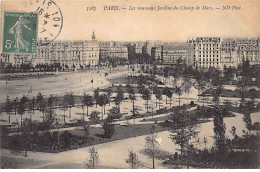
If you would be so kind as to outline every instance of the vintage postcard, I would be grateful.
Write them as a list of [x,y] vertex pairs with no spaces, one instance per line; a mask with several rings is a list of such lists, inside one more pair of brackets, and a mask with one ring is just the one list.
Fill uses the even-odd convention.
[[2,0],[0,16],[0,163],[1,169],[217,169],[260,169],[259,149],[260,142],[260,0],[94,0]]

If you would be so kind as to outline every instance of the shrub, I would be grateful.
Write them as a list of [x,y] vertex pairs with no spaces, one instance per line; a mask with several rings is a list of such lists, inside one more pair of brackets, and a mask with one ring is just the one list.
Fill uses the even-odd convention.
[[194,107],[195,106],[194,101],[191,101],[190,104],[191,107]]
[[115,131],[114,124],[111,124],[110,121],[105,120],[104,125],[103,123],[104,137],[109,138],[111,138]]
[[72,143],[72,139],[73,135],[72,134],[65,130],[61,135],[61,139],[65,147],[70,147],[71,143]]

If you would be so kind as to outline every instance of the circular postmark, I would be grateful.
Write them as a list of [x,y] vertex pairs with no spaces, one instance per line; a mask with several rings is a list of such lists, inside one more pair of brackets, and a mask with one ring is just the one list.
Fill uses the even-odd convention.
[[26,0],[24,3],[25,8],[29,10],[38,14],[38,34],[37,36],[40,44],[47,44],[51,42],[57,38],[60,33],[62,29],[63,23],[63,18],[62,13],[60,9],[56,3],[52,0]]

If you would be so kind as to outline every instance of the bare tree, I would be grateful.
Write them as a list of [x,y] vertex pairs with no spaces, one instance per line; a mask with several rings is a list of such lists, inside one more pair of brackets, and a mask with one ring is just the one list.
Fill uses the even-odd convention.
[[128,159],[124,160],[127,161],[125,162],[129,164],[131,169],[133,169],[137,168],[140,164],[140,162],[136,153],[131,150],[129,152]]
[[90,148],[89,151],[88,150],[90,156],[87,163],[86,164],[87,167],[90,168],[95,169],[98,165],[100,162],[99,155],[96,148],[94,146]]
[[154,125],[151,129],[151,134],[145,138],[145,149],[146,147],[145,151],[148,152],[146,153],[152,157],[152,168],[155,169],[155,158],[157,151],[158,153],[159,148],[159,144],[157,140],[156,141],[157,133],[154,133],[155,126],[154,128]]
[[9,100],[9,96],[7,96],[6,101],[4,108],[5,110],[9,116],[9,124],[11,121],[10,116],[12,108],[12,103],[10,99]]

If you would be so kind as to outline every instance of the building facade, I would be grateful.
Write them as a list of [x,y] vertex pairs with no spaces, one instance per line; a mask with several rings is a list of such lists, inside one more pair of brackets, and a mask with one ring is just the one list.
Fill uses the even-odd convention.
[[109,57],[112,58],[122,58],[127,59],[128,57],[128,50],[126,46],[123,43],[119,42],[112,41],[108,41],[106,42],[99,42],[100,56],[101,59],[105,59]]
[[113,41],[99,42],[96,39],[95,33],[93,31],[91,40],[83,41],[55,41],[47,44],[40,41],[37,44],[37,49],[35,54],[21,54],[9,53],[11,54],[2,53],[0,57],[2,67],[8,64],[18,66],[23,63],[31,63],[34,67],[38,64],[59,64],[64,68],[81,68],[98,65],[101,59],[112,58],[121,58],[128,59],[132,64],[142,60],[136,58],[138,54],[140,58],[145,58],[143,55],[151,54],[150,61],[155,62],[157,64],[175,64],[180,57],[187,64],[199,69],[205,69],[212,67],[222,70],[224,66],[229,67],[235,67],[242,63],[242,61],[248,59],[251,65],[258,64],[260,63],[260,52],[259,54],[260,46],[260,38],[249,39],[247,38],[243,39],[212,37],[199,37],[189,40],[185,43],[155,41],[137,42],[117,42]]
[[259,45],[260,38],[256,39],[249,39],[245,38],[247,39],[236,39],[236,49],[237,61],[238,63],[242,63],[243,59],[245,60],[248,59],[251,65],[259,64],[260,60],[260,53],[259,55],[260,43]]
[[220,63],[221,49],[220,51],[221,46],[221,42],[220,37],[198,37],[198,38],[190,40],[189,39],[187,43],[192,47],[193,47],[193,53],[190,53],[194,56],[193,57],[189,57],[192,59],[193,67],[202,69],[211,67],[218,68],[220,67]]

